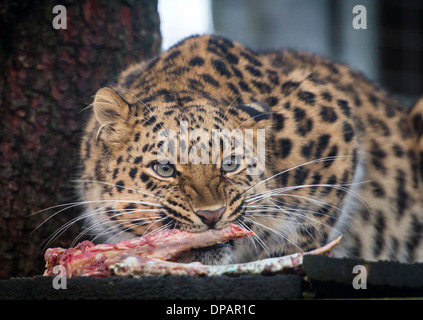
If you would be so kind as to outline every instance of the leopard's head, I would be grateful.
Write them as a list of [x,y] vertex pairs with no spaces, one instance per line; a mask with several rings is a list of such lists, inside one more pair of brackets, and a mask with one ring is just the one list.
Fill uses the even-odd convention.
[[[114,242],[167,228],[178,228],[192,232],[202,232],[209,229],[220,229],[234,223],[248,229],[252,226],[245,217],[247,209],[246,198],[269,187],[269,182],[262,181],[268,174],[266,167],[266,143],[270,138],[265,134],[271,127],[271,112],[265,104],[260,103],[221,105],[209,99],[197,99],[180,107],[160,102],[144,104],[141,98],[107,88],[103,88],[97,93],[93,104],[95,128],[91,141],[90,153],[93,173],[86,167],[82,184],[88,201],[93,201],[87,215],[104,241]],[[199,261],[210,264],[229,262],[234,245],[227,243],[221,245],[192,251],[180,257],[182,261]]]

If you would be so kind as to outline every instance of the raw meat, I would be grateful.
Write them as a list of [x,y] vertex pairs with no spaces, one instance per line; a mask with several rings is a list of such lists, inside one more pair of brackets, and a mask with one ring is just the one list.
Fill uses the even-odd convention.
[[341,241],[341,236],[326,245],[313,251],[302,253],[297,253],[281,257],[271,258],[240,264],[219,265],[215,266],[204,265],[198,262],[186,264],[160,260],[156,259],[149,259],[123,254],[119,257],[115,257],[115,260],[109,260],[106,265],[110,272],[110,275],[139,277],[140,276],[161,276],[169,274],[176,275],[192,275],[201,276],[224,275],[259,274],[275,274],[293,270],[301,267],[304,255],[315,254],[329,254],[333,247]]
[[154,261],[164,261],[175,260],[182,252],[193,249],[206,247],[244,237],[253,235],[253,232],[245,230],[234,224],[223,229],[217,230],[212,229],[199,233],[192,233],[176,229],[166,229],[162,231],[142,237],[124,241],[114,244],[103,244],[95,245],[89,241],[82,242],[75,247],[67,249],[61,248],[50,248],[45,252],[46,268],[44,275],[55,275],[53,268],[58,265],[65,266],[67,277],[76,276],[90,276],[105,277],[110,275],[110,261],[116,262],[120,260],[122,256],[128,257],[129,256],[134,257],[143,261],[143,259],[154,259]]

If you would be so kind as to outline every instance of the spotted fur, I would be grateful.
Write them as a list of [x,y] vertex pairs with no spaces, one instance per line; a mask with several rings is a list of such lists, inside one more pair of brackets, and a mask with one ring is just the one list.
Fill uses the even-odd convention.
[[[86,216],[90,224],[89,230],[111,242],[142,235],[163,228],[178,228],[198,232],[211,228],[222,228],[233,222],[253,230],[257,236],[251,239],[238,240],[227,245],[194,251],[182,257],[183,261],[197,260],[211,264],[247,261],[315,248],[342,234],[342,243],[334,250],[337,256],[360,257],[373,260],[423,261],[423,99],[409,111],[380,87],[346,66],[309,53],[292,51],[256,53],[235,42],[216,36],[195,36],[186,39],[159,56],[131,67],[121,74],[117,84],[98,90],[93,103],[93,113],[86,127],[81,146],[81,180],[78,189],[87,207]],[[189,130],[204,129],[210,132],[214,129],[264,129],[266,133],[266,165],[263,174],[247,175],[247,164],[232,172],[222,172],[222,164],[174,164],[175,171],[171,177],[161,177],[153,170],[160,146],[158,138],[163,129],[179,132],[182,120],[189,124]],[[181,151],[193,146],[194,140],[188,146],[181,143]],[[224,207],[223,215],[210,214]]]

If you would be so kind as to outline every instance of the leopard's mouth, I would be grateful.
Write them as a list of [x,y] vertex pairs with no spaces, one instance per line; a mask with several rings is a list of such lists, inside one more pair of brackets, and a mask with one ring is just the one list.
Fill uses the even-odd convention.
[[199,262],[203,264],[210,265],[218,265],[227,263],[231,254],[233,250],[233,241],[229,241],[227,242],[221,243],[206,247],[195,249],[182,253],[178,259],[178,261],[184,263]]

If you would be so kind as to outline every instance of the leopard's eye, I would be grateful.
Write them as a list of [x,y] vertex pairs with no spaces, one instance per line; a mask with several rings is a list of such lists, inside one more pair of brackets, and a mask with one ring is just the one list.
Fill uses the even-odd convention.
[[230,158],[224,159],[222,162],[221,169],[223,172],[227,172],[227,173],[236,171],[239,167],[240,165],[234,156]]
[[155,173],[162,177],[167,178],[172,177],[176,171],[173,165],[171,164],[162,164],[159,162],[154,162],[151,166]]

